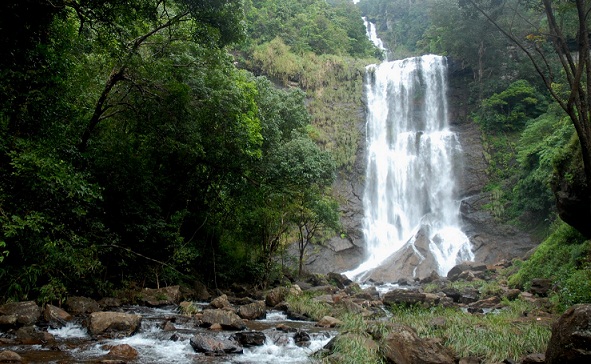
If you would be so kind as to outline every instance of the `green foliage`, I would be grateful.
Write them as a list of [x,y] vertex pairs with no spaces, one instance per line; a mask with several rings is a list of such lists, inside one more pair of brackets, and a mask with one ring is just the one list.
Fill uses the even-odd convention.
[[246,5],[247,31],[252,45],[268,43],[279,37],[296,54],[304,54],[308,52],[312,52],[318,55],[325,54],[336,54],[343,55],[347,54],[359,57],[372,56],[374,48],[371,42],[367,39],[359,10],[351,1],[343,0],[324,1],[320,0],[295,1],[285,0],[249,0]]
[[547,218],[555,202],[550,187],[557,160],[562,157],[574,133],[573,124],[555,107],[537,118],[529,121],[520,138],[517,149],[517,160],[521,166],[522,176],[515,187],[516,201],[516,208],[523,210],[528,210],[538,214],[542,214],[542,218]]
[[528,120],[539,116],[546,107],[543,97],[525,80],[519,80],[510,84],[508,88],[501,92],[493,94],[488,98],[482,101],[480,109],[475,119],[486,131],[518,131],[522,130]]
[[532,257],[521,264],[518,272],[509,278],[509,284],[518,287],[529,289],[532,280],[536,278],[546,278],[554,281],[557,289],[554,301],[561,309],[577,303],[586,303],[591,302],[591,286],[579,278],[589,277],[589,261],[591,250],[591,245],[573,228],[564,223],[557,223],[552,232],[538,247]]

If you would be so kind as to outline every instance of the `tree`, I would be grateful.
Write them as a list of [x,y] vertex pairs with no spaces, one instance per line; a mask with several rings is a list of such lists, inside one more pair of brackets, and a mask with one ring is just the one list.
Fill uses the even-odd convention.
[[315,243],[320,237],[324,230],[331,231],[337,231],[340,226],[338,207],[337,202],[328,195],[322,194],[320,190],[316,187],[312,187],[299,194],[296,206],[292,218],[293,223],[297,226],[298,246],[298,275],[302,276],[305,252],[309,245]]
[[[465,2],[481,13],[502,33],[526,54],[552,97],[568,115],[576,131],[580,147],[584,180],[584,186],[556,186],[556,195],[559,214],[563,220],[579,230],[587,237],[591,237],[591,172],[591,81],[591,64],[590,53],[591,49],[589,40],[591,1],[587,0],[560,1],[542,0],[531,4],[529,9],[520,6],[521,2],[496,1],[495,4],[509,6],[514,13],[522,17],[525,10],[541,10],[545,16],[545,22],[540,21],[533,23],[534,29],[528,34],[515,33],[513,28],[501,26],[488,11],[484,9],[482,3],[475,0],[465,0]],[[559,62],[561,73],[555,73],[554,62]],[[548,42],[553,46],[547,47]]]

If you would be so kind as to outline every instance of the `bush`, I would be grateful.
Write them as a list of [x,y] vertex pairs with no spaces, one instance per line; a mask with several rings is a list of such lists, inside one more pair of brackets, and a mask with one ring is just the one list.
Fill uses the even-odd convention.
[[547,239],[541,243],[531,258],[521,264],[521,267],[517,273],[509,277],[509,285],[523,289],[530,289],[533,278],[544,278],[553,280],[558,287],[555,295],[552,299],[559,309],[578,303],[591,302],[591,272],[589,268],[589,258],[591,251],[591,246],[577,230],[560,221]]

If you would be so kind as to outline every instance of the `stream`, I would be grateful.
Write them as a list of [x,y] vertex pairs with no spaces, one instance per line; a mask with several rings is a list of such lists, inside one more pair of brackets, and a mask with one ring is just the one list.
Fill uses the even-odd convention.
[[[44,345],[15,345],[2,348],[18,353],[26,363],[57,363],[61,364],[82,363],[188,363],[315,363],[309,355],[323,348],[336,334],[336,331],[315,327],[315,322],[289,320],[283,312],[275,311],[267,311],[267,319],[247,321],[247,331],[256,331],[263,332],[266,338],[264,346],[245,348],[243,354],[230,354],[219,356],[208,356],[194,351],[188,341],[197,333],[213,332],[195,325],[195,321],[179,313],[177,305],[160,308],[154,308],[139,306],[127,306],[120,309],[124,312],[142,315],[141,328],[137,333],[129,337],[118,339],[96,339],[91,337],[81,323],[70,323],[59,329],[47,328],[47,332],[56,339]],[[138,358],[131,360],[116,360],[108,355],[110,346],[127,344],[137,350]],[[296,345],[293,338],[295,333],[277,329],[278,325],[306,332],[310,337],[309,345],[302,347]],[[228,338],[237,331],[225,331],[218,332],[220,337]],[[163,329],[165,322],[173,322],[173,328]]]

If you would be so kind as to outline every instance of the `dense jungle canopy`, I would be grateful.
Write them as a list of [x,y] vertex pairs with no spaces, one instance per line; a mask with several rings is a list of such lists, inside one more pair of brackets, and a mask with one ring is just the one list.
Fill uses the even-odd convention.
[[[519,225],[543,237],[556,227],[557,214],[588,237],[591,211],[587,136],[589,126],[589,37],[588,1],[440,0],[320,0],[4,0],[0,5],[0,284],[1,300],[36,299],[43,302],[58,301],[70,294],[105,295],[116,289],[201,281],[213,287],[244,281],[264,286],[283,277],[285,262],[303,258],[284,253],[290,244],[297,244],[300,253],[331,236],[347,233],[339,223],[339,197],[330,189],[337,177],[351,172],[359,146],[364,66],[384,57],[367,39],[362,15],[375,22],[392,59],[428,53],[447,55],[471,92],[464,106],[481,129],[489,166],[490,210],[498,219]],[[572,265],[588,276],[588,251],[580,248]],[[569,230],[571,240],[584,241],[583,236]]]

